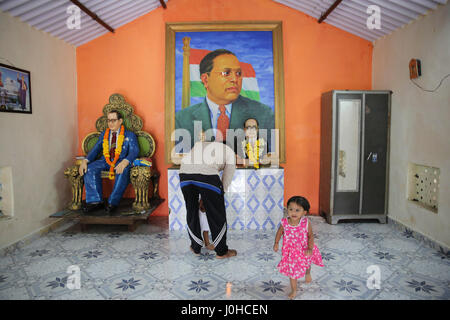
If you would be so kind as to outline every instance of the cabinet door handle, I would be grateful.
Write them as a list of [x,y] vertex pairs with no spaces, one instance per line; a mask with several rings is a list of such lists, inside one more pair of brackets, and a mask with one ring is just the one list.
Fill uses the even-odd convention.
[[371,151],[366,160],[368,161],[370,158],[372,154],[372,153]]
[[339,167],[338,165],[339,171],[339,175],[340,175],[345,178],[346,177],[345,168],[345,151],[343,150],[339,150]]

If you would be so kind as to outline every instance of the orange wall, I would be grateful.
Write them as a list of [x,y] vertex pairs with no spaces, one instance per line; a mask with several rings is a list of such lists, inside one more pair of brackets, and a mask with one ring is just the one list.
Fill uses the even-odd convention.
[[[153,162],[161,173],[160,184],[160,196],[167,199],[167,165],[164,159],[164,86],[165,64],[165,22],[202,21],[277,20],[283,22],[286,148],[285,181],[285,199],[293,195],[305,195],[311,202],[311,213],[318,213],[320,152],[320,98],[322,92],[336,89],[371,90],[372,43],[325,23],[320,24],[312,17],[270,0],[169,0],[166,11],[161,7],[116,30],[115,34],[109,33],[77,48],[78,107],[80,144],[85,135],[95,130],[94,125],[111,93],[120,93],[135,108],[135,112],[144,119],[144,130],[152,134],[156,141],[157,147]],[[154,214],[159,215],[168,215],[168,205],[166,200]],[[132,194],[131,185],[126,194]]]

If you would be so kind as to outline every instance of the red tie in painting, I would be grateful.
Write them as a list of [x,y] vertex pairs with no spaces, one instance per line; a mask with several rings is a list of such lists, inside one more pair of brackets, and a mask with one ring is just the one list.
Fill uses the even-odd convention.
[[110,149],[110,160],[113,161],[115,156],[116,142],[116,138],[117,132],[112,132],[111,146]]
[[222,136],[220,138],[220,134],[216,134],[216,141],[221,141],[226,140],[226,129],[228,129],[229,125],[229,118],[226,114],[226,109],[224,105],[219,105],[220,114],[217,121],[217,130],[221,132]]

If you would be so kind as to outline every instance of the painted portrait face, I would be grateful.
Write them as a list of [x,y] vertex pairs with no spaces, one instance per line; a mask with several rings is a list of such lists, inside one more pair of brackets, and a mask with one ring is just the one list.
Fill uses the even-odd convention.
[[123,119],[118,119],[118,115],[114,112],[110,113],[109,112],[107,116],[108,126],[110,130],[115,131],[119,130],[120,127],[123,122]]
[[201,79],[207,91],[208,98],[218,104],[229,104],[238,98],[240,94],[242,86],[242,70],[238,59],[234,55],[224,54],[214,58],[213,68],[210,73],[205,73],[201,75]]

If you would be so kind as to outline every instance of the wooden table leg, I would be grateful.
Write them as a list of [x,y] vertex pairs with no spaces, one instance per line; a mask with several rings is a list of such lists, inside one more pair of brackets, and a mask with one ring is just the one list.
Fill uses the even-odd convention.
[[130,232],[134,232],[136,229],[137,225],[137,221],[134,221],[134,223],[128,225],[128,231]]

